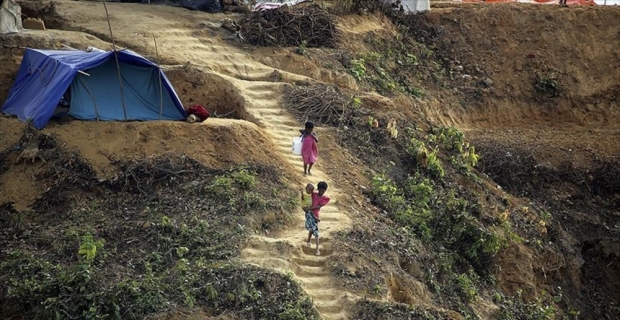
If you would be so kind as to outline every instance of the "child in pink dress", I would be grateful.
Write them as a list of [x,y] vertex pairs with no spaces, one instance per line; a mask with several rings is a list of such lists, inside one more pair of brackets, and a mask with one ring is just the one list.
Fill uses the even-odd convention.
[[311,170],[313,165],[318,157],[318,151],[317,147],[318,139],[314,133],[313,134],[314,124],[311,122],[306,122],[305,129],[301,130],[300,131],[302,139],[302,147],[301,154],[304,165],[304,175],[312,175]]
[[320,255],[319,246],[319,234],[318,223],[321,221],[319,216],[321,208],[329,203],[330,198],[325,195],[325,193],[328,187],[327,182],[322,181],[317,184],[318,192],[309,191],[311,192],[312,205],[303,208],[305,212],[305,227],[308,232],[308,236],[306,245],[311,246],[310,242],[313,235],[315,236],[316,246],[316,255],[319,256]]

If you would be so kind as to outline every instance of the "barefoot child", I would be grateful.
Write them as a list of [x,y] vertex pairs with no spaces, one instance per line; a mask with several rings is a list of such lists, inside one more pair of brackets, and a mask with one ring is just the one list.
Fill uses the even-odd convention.
[[301,135],[302,139],[302,148],[301,153],[304,165],[304,175],[312,175],[311,170],[313,165],[318,157],[318,152],[317,147],[318,139],[314,133],[313,134],[314,124],[311,122],[305,122],[305,129],[300,130]]
[[330,200],[330,198],[324,195],[327,189],[327,183],[322,181],[317,184],[318,192],[311,192],[312,203],[310,207],[304,207],[306,221],[305,224],[305,228],[309,231],[308,236],[307,242],[306,246],[311,246],[310,242],[313,234],[316,240],[316,255],[319,256],[320,255],[319,246],[319,236],[318,223],[320,222],[319,215],[321,207],[322,207],[328,204]]

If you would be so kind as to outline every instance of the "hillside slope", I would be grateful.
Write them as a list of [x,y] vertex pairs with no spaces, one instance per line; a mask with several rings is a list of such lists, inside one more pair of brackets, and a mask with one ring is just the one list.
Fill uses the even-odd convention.
[[[205,124],[52,122],[43,132],[44,147],[59,151],[45,164],[14,166],[14,147],[24,141],[23,123],[2,117],[0,203],[14,202],[1,208],[3,270],[13,275],[1,278],[12,290],[2,292],[1,314],[8,317],[39,304],[67,313],[71,304],[88,311],[76,293],[61,302],[54,300],[73,286],[72,274],[60,272],[64,264],[97,274],[86,288],[101,314],[120,308],[123,318],[183,318],[187,317],[309,319],[498,319],[569,318],[580,312],[585,318],[618,319],[618,237],[620,230],[618,170],[620,42],[620,11],[610,8],[569,8],[508,4],[442,4],[427,14],[412,16],[372,13],[334,17],[342,36],[337,48],[296,48],[254,47],[240,42],[220,25],[225,18],[240,19],[237,14],[209,14],[168,7],[121,3],[107,3],[116,44],[137,51],[162,64],[185,105],[199,102],[212,111],[238,119],[209,119]],[[26,15],[43,17],[52,30],[0,36],[9,45],[2,48],[0,102],[4,99],[20,59],[20,47],[61,48],[112,47],[106,18],[101,3],[63,0],[58,2],[20,1]],[[295,194],[304,184],[327,181],[332,202],[322,210],[322,257],[303,245],[306,234]],[[313,176],[302,177],[299,159],[290,153],[290,142],[307,116],[319,123],[320,157]],[[295,98],[310,101],[340,115],[331,121],[323,113],[290,104]],[[33,286],[19,285],[20,281],[45,272],[55,275],[58,280],[39,278]],[[81,246],[91,244],[103,252],[90,259]],[[59,241],[53,239],[58,230],[65,230]]]

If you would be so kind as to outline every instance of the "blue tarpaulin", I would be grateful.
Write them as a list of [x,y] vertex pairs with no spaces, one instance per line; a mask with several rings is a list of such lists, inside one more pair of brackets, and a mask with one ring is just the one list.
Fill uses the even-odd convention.
[[136,53],[129,50],[117,51],[122,81],[122,96],[114,52],[67,50],[44,50],[26,49],[14,84],[2,109],[3,113],[16,116],[23,121],[32,120],[35,127],[41,129],[47,124],[64,94],[70,88],[70,103],[69,114],[78,119],[87,120],[182,120],[188,117],[180,100],[169,81],[157,65]]

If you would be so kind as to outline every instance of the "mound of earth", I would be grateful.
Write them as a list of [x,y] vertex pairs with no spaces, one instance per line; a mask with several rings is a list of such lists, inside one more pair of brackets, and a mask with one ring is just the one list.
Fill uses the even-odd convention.
[[[41,133],[53,136],[58,140],[58,144],[71,151],[79,152],[84,159],[93,166],[93,170],[102,178],[110,177],[116,170],[112,163],[117,160],[138,159],[172,153],[184,154],[192,157],[207,166],[223,168],[232,165],[247,163],[263,163],[268,164],[283,163],[274,151],[274,146],[268,137],[254,124],[241,120],[212,118],[201,124],[162,121],[148,122],[97,122],[73,121],[62,123],[50,122]],[[49,162],[43,163],[38,160],[34,163],[13,164],[17,157],[20,138],[26,125],[17,119],[0,117],[0,127],[2,131],[2,139],[0,145],[3,149],[3,160],[8,164],[0,177],[0,181],[3,191],[0,196],[0,203],[14,201],[17,210],[24,210],[36,200],[46,187],[34,179],[35,175],[49,166]],[[281,166],[286,172],[286,165]]]
[[469,103],[448,103],[440,110],[426,110],[430,119],[441,121],[444,113],[458,126],[468,128],[498,128],[508,126],[541,126],[571,125],[595,129],[620,129],[620,87],[617,80],[620,76],[620,26],[614,22],[620,20],[620,11],[608,6],[590,7],[572,7],[566,10],[553,6],[518,4],[453,5],[435,9],[424,15],[408,18],[414,26],[408,31],[421,41],[436,47],[442,64],[453,77],[459,80],[456,99]]

